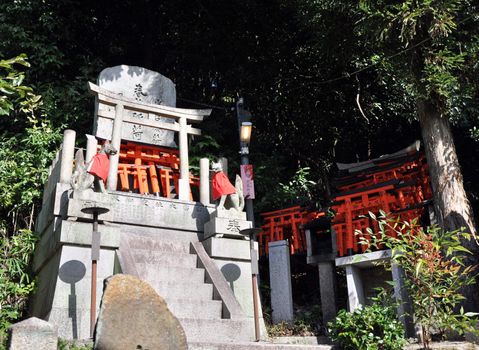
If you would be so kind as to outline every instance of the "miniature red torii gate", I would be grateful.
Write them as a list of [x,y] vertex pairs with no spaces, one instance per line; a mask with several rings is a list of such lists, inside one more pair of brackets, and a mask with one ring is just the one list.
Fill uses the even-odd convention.
[[[137,191],[141,194],[153,194],[167,198],[173,198],[173,188],[178,196],[178,191],[180,175],[180,161],[178,150],[156,146],[149,146],[128,142],[121,145],[120,149],[118,170],[119,182],[117,189],[121,191]],[[190,175],[190,187],[197,187],[199,193],[199,178],[195,176]],[[190,190],[190,200],[193,197]]]
[[263,221],[262,230],[258,235],[259,252],[260,256],[264,254],[268,254],[268,243],[274,241],[285,240],[285,239],[289,240],[291,254],[306,252],[306,240],[303,225],[317,217],[325,215],[324,213],[318,213],[306,210],[299,206],[295,206],[286,209],[263,213],[260,214]]

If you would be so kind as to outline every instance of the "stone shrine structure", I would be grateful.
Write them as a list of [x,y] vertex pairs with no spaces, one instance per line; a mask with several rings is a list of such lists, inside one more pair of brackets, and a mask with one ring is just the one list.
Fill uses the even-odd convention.
[[[104,69],[100,74],[98,78],[98,85],[105,90],[133,99],[138,102],[174,107],[176,107],[176,92],[175,85],[171,80],[156,72],[140,67],[122,65]],[[123,126],[122,135],[123,139],[171,147],[177,147],[174,138],[174,132],[163,129],[151,127],[134,123],[129,123]],[[99,108],[95,112],[93,133],[98,137],[104,139],[108,139],[111,135],[111,131],[113,120],[108,117],[109,107],[103,104],[95,104]],[[127,115],[134,120],[148,118],[148,116],[140,112],[128,112]],[[171,119],[157,116],[154,118],[163,122],[172,123]]]
[[[176,109],[174,84],[167,78],[139,67],[119,66],[104,70],[100,75],[99,85],[90,83],[89,88],[96,98],[94,135],[87,135],[85,162],[88,162],[97,151],[99,140],[106,139],[121,152],[124,141],[142,142],[149,146],[175,146],[177,137],[179,148],[179,177],[175,196],[144,195],[117,190],[118,155],[111,155],[106,194],[91,190],[73,191],[70,184],[73,166],[76,134],[73,130],[65,130],[62,147],[50,169],[48,181],[45,186],[42,208],[35,225],[39,240],[32,267],[38,279],[38,289],[32,301],[31,314],[57,326],[60,337],[70,339],[86,339],[90,337],[90,317],[92,246],[92,237],[97,237],[99,246],[96,286],[96,315],[100,304],[104,280],[113,274],[120,273],[133,275],[149,283],[166,302],[168,307],[181,323],[190,345],[208,342],[246,342],[254,339],[254,329],[251,278],[251,259],[248,238],[238,234],[240,230],[251,227],[244,214],[230,210],[218,210],[210,201],[209,161],[205,158],[200,161],[199,201],[193,199],[191,191],[188,152],[188,135],[200,135],[201,131],[191,125],[202,121],[212,110]],[[98,230],[93,234],[93,216],[89,210],[96,207],[105,208],[109,211],[98,215]],[[137,165],[138,169],[156,174],[154,166]]]

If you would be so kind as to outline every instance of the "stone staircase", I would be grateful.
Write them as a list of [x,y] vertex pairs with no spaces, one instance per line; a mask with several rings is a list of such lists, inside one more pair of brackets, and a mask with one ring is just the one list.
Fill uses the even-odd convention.
[[[333,348],[328,345],[296,345],[274,344],[266,342],[253,342],[254,334],[254,325],[251,319],[247,319],[244,315],[240,317],[230,314],[225,306],[225,301],[219,298],[218,286],[213,285],[211,275],[211,265],[215,266],[210,259],[209,273],[202,266],[204,257],[199,257],[193,246],[198,240],[196,233],[189,233],[170,235],[165,232],[154,234],[147,233],[122,232],[121,242],[119,250],[123,272],[134,275],[149,283],[167,303],[168,307],[179,320],[185,331],[190,350],[245,350],[250,349],[305,350],[328,350]],[[219,270],[216,271],[226,283]],[[229,291],[229,286],[225,285]]]
[[227,318],[223,311],[223,301],[218,299],[214,292],[214,286],[208,279],[204,268],[198,267],[198,257],[195,253],[191,253],[191,242],[197,240],[196,235],[188,237],[191,239],[174,239],[150,235],[139,235],[126,232],[122,237],[122,245],[119,251],[129,251],[130,259],[130,268],[135,269],[134,274],[151,285],[166,302],[169,308],[178,319],[184,328],[188,342],[243,342],[251,340],[254,334],[250,320],[244,319],[233,319]]

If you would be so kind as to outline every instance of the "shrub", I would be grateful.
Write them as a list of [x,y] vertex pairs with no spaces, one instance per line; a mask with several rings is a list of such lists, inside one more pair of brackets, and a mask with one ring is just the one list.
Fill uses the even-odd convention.
[[334,321],[329,323],[329,331],[332,339],[345,349],[366,350],[401,350],[405,344],[404,331],[402,324],[397,321],[396,316],[396,307],[393,305],[383,305],[379,303],[375,303],[370,306],[363,306],[355,310],[351,313],[345,310],[341,310]]
[[4,343],[6,339],[6,330],[12,322],[18,319],[21,315],[28,298],[34,287],[34,282],[30,279],[28,266],[33,252],[36,239],[36,236],[30,230],[21,230],[16,234],[11,237],[7,237],[4,230],[0,229],[0,344]]
[[[269,336],[273,337],[290,336],[313,336],[321,334],[320,319],[321,321],[321,310],[319,305],[308,306],[305,310],[295,310],[295,317],[293,321],[289,322],[284,321],[276,324],[271,324],[271,309],[265,310],[270,313],[265,319],[266,324]],[[264,309],[262,314],[265,315]]]
[[58,350],[92,350],[93,346],[91,343],[83,343],[71,340],[68,340],[59,338],[58,343]]
[[470,235],[462,230],[444,231],[437,226],[431,226],[425,229],[417,225],[415,221],[409,222],[401,222],[397,219],[388,218],[383,211],[379,220],[370,212],[371,217],[378,222],[379,232],[377,237],[371,233],[372,242],[363,242],[370,245],[371,249],[382,247],[392,249],[392,261],[403,269],[405,276],[405,287],[412,301],[413,314],[415,322],[421,326],[423,346],[428,349],[433,329],[443,338],[449,330],[455,333],[476,332],[475,327],[474,313],[466,313],[459,306],[465,298],[461,293],[462,288],[475,283],[475,266],[466,266],[466,260],[471,253],[463,247],[461,241],[471,239]]

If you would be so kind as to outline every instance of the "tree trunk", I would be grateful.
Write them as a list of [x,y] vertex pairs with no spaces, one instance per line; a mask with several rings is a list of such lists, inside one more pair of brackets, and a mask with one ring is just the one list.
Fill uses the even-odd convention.
[[[463,180],[448,119],[442,116],[435,105],[429,100],[417,100],[417,107],[424,145],[429,168],[429,172],[433,195],[435,213],[440,227],[447,231],[463,228],[477,238],[472,211],[463,186]],[[479,293],[477,293],[477,286],[470,286],[464,293],[468,300],[464,306],[471,310],[479,311]],[[462,241],[462,245],[474,253],[466,262],[469,265],[476,265],[479,260],[479,247],[474,239]]]

